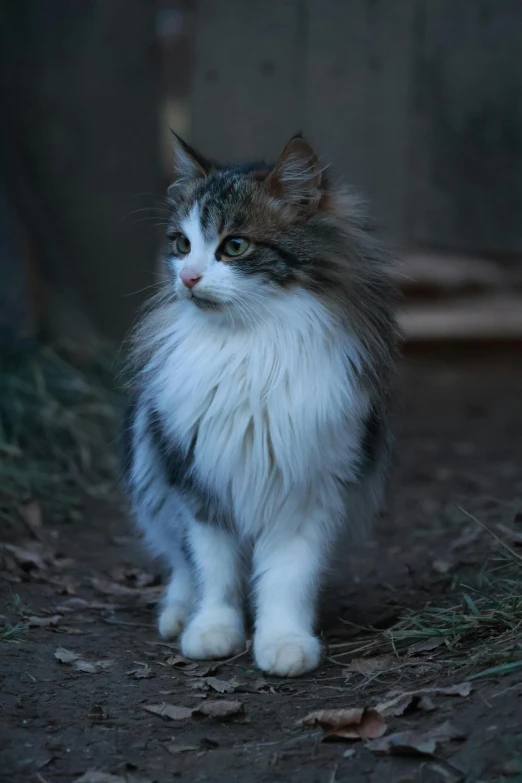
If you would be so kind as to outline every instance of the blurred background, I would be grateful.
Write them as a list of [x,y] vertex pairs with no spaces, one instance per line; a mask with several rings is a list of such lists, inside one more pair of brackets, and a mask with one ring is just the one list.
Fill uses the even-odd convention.
[[210,155],[227,160],[275,157],[289,136],[301,129],[328,163],[367,198],[379,226],[404,260],[399,274],[406,295],[400,315],[408,340],[519,340],[522,328],[522,8],[518,0],[455,2],[451,0],[284,0],[49,0],[45,3],[22,0],[2,4],[0,36],[2,123],[0,131],[0,322],[2,333],[14,336],[120,339],[127,332],[139,306],[157,281],[162,198],[171,176],[170,127]]

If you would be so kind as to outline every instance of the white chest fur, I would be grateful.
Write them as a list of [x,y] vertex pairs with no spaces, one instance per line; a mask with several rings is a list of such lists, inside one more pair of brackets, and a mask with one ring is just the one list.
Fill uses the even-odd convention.
[[231,512],[241,533],[249,536],[282,517],[305,513],[308,504],[330,502],[334,513],[338,504],[337,479],[348,480],[353,477],[368,405],[367,395],[358,387],[355,369],[361,365],[361,349],[345,331],[336,327],[329,312],[312,296],[300,290],[284,297],[255,329],[215,323],[189,303],[182,303],[176,323],[153,361],[152,392],[168,431],[188,451],[196,432],[195,467],[198,476]]

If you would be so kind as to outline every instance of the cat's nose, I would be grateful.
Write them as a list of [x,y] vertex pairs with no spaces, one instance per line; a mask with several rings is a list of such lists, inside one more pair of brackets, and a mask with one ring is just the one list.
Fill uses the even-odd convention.
[[188,289],[192,289],[200,279],[201,279],[202,275],[194,270],[189,268],[181,269],[180,276],[183,283]]

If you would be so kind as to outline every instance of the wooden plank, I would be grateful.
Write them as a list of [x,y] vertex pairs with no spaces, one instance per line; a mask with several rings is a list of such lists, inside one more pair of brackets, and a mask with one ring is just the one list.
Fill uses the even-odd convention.
[[326,162],[331,161],[346,179],[359,187],[372,203],[372,211],[395,241],[406,241],[409,225],[407,211],[409,167],[411,70],[417,3],[413,0],[392,3],[387,0],[329,0],[307,0],[308,20],[307,73],[305,111],[305,129],[316,144]]
[[196,21],[193,87],[191,103],[191,141],[206,154],[224,160],[243,160],[275,157],[290,136],[300,129],[302,122],[302,97],[304,33],[298,0],[201,0]]
[[519,0],[482,0],[478,2],[456,2],[452,0],[427,0],[424,21],[418,36],[414,70],[416,110],[411,208],[416,244],[473,252],[492,251],[516,252],[522,249],[522,69],[522,5]]
[[399,324],[406,340],[486,340],[503,339],[520,340],[522,336],[522,293],[500,293],[489,295],[479,295],[430,305],[424,304],[404,304],[399,313]]

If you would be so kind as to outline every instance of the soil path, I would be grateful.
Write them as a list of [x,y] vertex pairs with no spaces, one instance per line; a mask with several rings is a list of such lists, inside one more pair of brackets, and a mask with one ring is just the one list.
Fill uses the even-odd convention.
[[[398,418],[397,456],[388,511],[378,523],[373,542],[351,551],[336,587],[325,596],[322,627],[329,657],[317,672],[294,681],[263,678],[248,654],[218,665],[193,665],[180,659],[175,645],[161,645],[153,621],[158,578],[155,565],[141,552],[119,505],[91,505],[82,520],[56,526],[44,520],[41,544],[25,530],[9,542],[41,553],[43,559],[24,563],[24,551],[9,550],[10,566],[0,582],[5,629],[0,651],[1,693],[0,778],[2,782],[65,783],[79,778],[86,783],[143,783],[172,781],[342,783],[376,783],[418,781],[501,781],[517,771],[522,751],[522,669],[471,679],[470,695],[433,694],[416,709],[414,700],[402,714],[387,716],[388,734],[411,729],[429,733],[449,719],[464,738],[440,742],[433,755],[386,755],[370,749],[365,739],[324,742],[322,728],[297,725],[311,710],[376,705],[394,688],[402,692],[461,683],[471,677],[462,660],[477,653],[477,645],[464,648],[454,636],[447,647],[402,648],[394,660],[391,644],[380,664],[365,646],[373,638],[364,628],[384,629],[430,602],[435,606],[462,605],[462,589],[451,597],[457,580],[473,580],[491,555],[493,539],[457,510],[457,504],[497,531],[510,526],[522,534],[522,369],[509,362],[464,363],[408,361],[402,370],[403,403]],[[194,708],[194,715],[173,721],[149,712],[144,706],[164,704]],[[241,703],[229,717],[209,717],[196,711],[221,699]],[[67,664],[55,657],[59,647],[80,656]],[[359,660],[367,653],[370,661],[366,670]],[[362,651],[353,653],[360,638]]]

